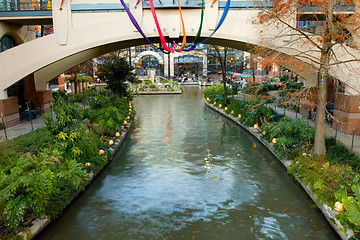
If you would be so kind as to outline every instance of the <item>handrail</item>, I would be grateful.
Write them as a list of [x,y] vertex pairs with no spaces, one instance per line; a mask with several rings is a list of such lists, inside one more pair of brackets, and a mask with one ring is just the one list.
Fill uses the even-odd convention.
[[10,1],[12,2],[5,1],[1,1],[0,4],[0,12],[5,12],[24,11],[42,11],[47,10],[51,11],[52,9],[52,7],[51,0],[37,0],[39,1],[25,2],[27,3],[22,2],[18,2]]

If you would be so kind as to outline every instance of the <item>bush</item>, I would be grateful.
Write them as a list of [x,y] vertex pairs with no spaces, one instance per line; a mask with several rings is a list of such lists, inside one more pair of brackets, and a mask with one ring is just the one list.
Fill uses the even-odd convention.
[[[12,141],[7,141],[0,144],[1,151],[0,158],[0,221],[3,226],[7,226],[6,232],[14,232],[9,229],[17,229],[26,216],[40,217],[44,214],[51,217],[57,216],[68,203],[75,193],[81,189],[89,178],[89,172],[97,173],[107,163],[109,151],[105,147],[101,136],[88,129],[82,118],[84,112],[92,120],[99,120],[99,125],[103,124],[102,127],[107,133],[112,134],[122,126],[125,118],[133,119],[135,113],[128,99],[111,97],[107,98],[98,92],[86,91],[84,95],[74,97],[61,94],[56,94],[51,104],[58,120],[54,122],[50,115],[45,116],[47,128],[40,129]],[[83,111],[80,102],[94,107]],[[99,155],[99,149],[104,149],[106,154]],[[112,120],[115,124],[109,124],[104,120]],[[108,91],[103,93],[108,94]]]
[[337,142],[335,138],[326,139],[327,158],[326,158],[329,162],[333,164],[336,163],[346,164],[350,166],[351,166],[354,171],[359,172],[360,170],[360,159],[356,154],[352,152],[346,147],[342,144],[338,142]]
[[289,167],[289,172],[295,174],[305,183],[309,186],[316,195],[319,201],[328,205],[333,206],[335,199],[335,192],[339,190],[343,186],[351,184],[353,179],[354,173],[350,168],[343,164],[330,164],[326,161],[324,157],[319,157],[299,156],[293,160],[293,164]]
[[49,114],[44,114],[44,120],[49,130],[54,134],[56,134],[66,129],[70,129],[71,128],[75,125],[82,119],[84,111],[80,105],[76,103],[70,103],[65,100],[66,99],[59,97],[61,98],[54,98],[51,102],[51,108],[52,108],[56,115],[57,121],[54,121],[51,115]]

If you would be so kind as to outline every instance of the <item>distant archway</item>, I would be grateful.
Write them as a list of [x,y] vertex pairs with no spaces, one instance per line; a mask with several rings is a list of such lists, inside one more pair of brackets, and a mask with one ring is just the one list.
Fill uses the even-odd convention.
[[9,49],[14,47],[18,45],[14,39],[9,35],[5,35],[1,37],[0,42],[0,52],[2,52]]
[[145,51],[136,56],[134,62],[136,69],[136,73],[141,76],[146,75],[147,73],[147,69],[152,68],[156,69],[156,74],[162,76],[164,67],[163,65],[164,63],[163,57],[158,53],[153,51]]

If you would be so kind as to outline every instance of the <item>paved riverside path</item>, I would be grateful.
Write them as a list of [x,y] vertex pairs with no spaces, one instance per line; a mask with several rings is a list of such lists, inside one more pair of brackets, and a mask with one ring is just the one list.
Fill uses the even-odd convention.
[[[23,121],[19,124],[8,128],[6,128],[7,139],[13,139],[31,132],[32,131],[31,122],[32,121],[25,121],[27,120]],[[35,130],[46,126],[42,116],[40,116],[37,118],[32,120],[33,129]],[[5,141],[6,139],[4,130],[0,130],[0,142]]]
[[[300,118],[304,120],[308,125],[314,128],[316,123],[312,120],[307,119],[307,117],[296,113],[278,106],[274,103],[267,103],[267,106],[272,108],[275,111],[280,114],[284,115],[293,120]],[[342,133],[338,131],[337,133],[336,140],[344,145],[349,149],[351,150],[353,136]],[[360,136],[355,135],[354,140],[353,146],[353,150],[359,157],[360,155]],[[327,124],[325,124],[325,136],[329,138],[331,137],[335,137],[336,132],[337,131]],[[248,97],[252,97],[251,95],[245,94],[239,92],[237,98],[240,99],[247,99]],[[335,120],[333,124],[336,124]]]

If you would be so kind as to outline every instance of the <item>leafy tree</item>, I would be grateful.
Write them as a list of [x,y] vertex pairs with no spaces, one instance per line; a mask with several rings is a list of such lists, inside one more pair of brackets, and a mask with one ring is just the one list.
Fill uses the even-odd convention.
[[115,94],[116,98],[121,97],[125,97],[129,96],[128,89],[130,88],[126,82],[137,82],[137,77],[134,71],[134,67],[128,63],[125,57],[121,57],[119,52],[115,52],[111,53],[102,59],[102,63],[99,67],[99,75],[98,73],[99,78],[107,83],[107,88]]
[[[331,76],[340,76],[339,72],[359,72],[351,65],[358,60],[359,53],[354,44],[355,37],[359,35],[359,14],[357,13],[360,4],[358,0],[345,0],[341,1],[327,0],[301,0],[297,1],[287,0],[266,0],[265,2],[271,3],[271,7],[264,7],[257,17],[254,21],[260,28],[259,32],[263,39],[262,45],[271,50],[266,51],[264,48],[258,49],[262,56],[267,56],[278,62],[279,64],[296,72],[301,72],[303,75],[312,76],[316,83],[314,84],[317,91],[317,111],[315,123],[315,139],[313,147],[313,152],[319,155],[323,155],[326,153],[325,140],[325,123],[327,96],[327,87],[331,81],[338,81]],[[321,24],[317,28],[315,32],[308,29],[297,26],[297,19],[304,19]],[[354,15],[349,10],[347,14],[340,14],[338,10],[351,9],[356,5]],[[347,82],[347,88],[352,90],[355,94],[353,83]],[[346,59],[338,53],[345,53],[350,57]],[[313,10],[314,14],[305,15],[305,13]],[[283,54],[286,51],[287,56]]]

